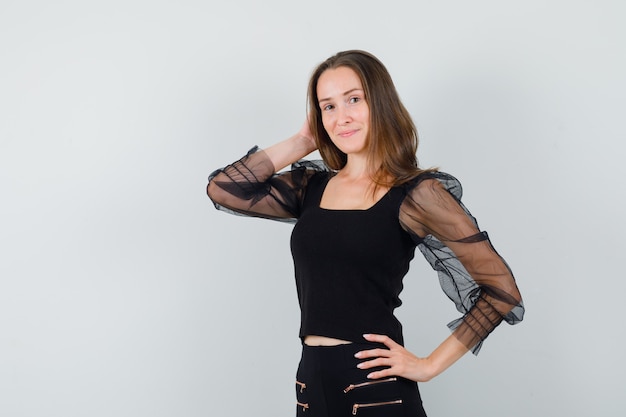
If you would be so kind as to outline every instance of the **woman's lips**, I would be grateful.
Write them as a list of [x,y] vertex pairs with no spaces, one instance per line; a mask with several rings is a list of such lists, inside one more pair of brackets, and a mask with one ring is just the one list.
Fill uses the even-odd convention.
[[349,137],[355,134],[358,130],[348,130],[350,131],[346,131],[340,132],[339,131],[338,136],[345,138]]

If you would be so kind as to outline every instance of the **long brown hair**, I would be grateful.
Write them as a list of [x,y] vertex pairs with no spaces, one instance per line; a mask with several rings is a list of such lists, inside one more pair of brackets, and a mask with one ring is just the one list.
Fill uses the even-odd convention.
[[347,155],[338,149],[332,142],[322,123],[322,116],[318,101],[317,88],[319,78],[325,70],[345,67],[352,69],[360,79],[370,111],[370,124],[367,142],[370,168],[373,175],[372,180],[378,185],[390,187],[399,185],[408,181],[426,170],[419,168],[416,154],[418,145],[417,131],[410,115],[402,103],[387,69],[376,57],[367,52],[359,50],[350,50],[340,52],[321,63],[314,71],[309,81],[308,94],[309,127],[316,141],[320,154],[327,165],[334,170],[339,170],[344,167],[347,161]]

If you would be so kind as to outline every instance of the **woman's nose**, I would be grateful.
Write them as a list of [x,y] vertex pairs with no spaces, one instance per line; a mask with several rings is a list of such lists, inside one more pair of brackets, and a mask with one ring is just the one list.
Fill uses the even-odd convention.
[[340,107],[338,110],[338,121],[340,125],[344,125],[352,121],[352,118],[349,109],[348,109],[344,107]]

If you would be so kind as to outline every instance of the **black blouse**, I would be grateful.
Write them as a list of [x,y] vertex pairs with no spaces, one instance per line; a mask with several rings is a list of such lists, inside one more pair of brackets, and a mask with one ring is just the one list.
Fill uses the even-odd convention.
[[[476,354],[480,349],[483,340],[504,320],[511,324],[521,321],[524,313],[523,303],[510,268],[491,245],[487,233],[479,231],[477,222],[461,202],[462,189],[457,179],[443,172],[425,173],[401,186],[392,188],[373,206],[366,210],[332,210],[320,208],[319,203],[327,182],[333,174],[322,162],[301,161],[292,165],[291,170],[276,174],[272,161],[255,146],[245,157],[210,174],[207,192],[217,208],[231,213],[285,221],[296,222],[291,241],[301,313],[300,336],[317,335],[360,342],[363,333],[384,333],[402,344],[402,329],[392,311],[399,306],[403,280],[416,245],[438,274],[442,288],[463,316],[448,325],[456,338]],[[419,236],[415,230],[428,230],[426,236]]]

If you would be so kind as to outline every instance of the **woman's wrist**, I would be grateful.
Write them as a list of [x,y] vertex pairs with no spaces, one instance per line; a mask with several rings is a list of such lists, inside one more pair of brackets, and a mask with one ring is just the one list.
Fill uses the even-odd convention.
[[428,357],[424,358],[426,362],[425,371],[430,377],[430,379],[434,378],[442,373],[467,353],[468,349],[451,334],[447,339],[433,351]]
[[445,367],[441,366],[441,364],[434,360],[430,357],[422,358],[423,364],[423,372],[427,382],[436,377],[444,371]]
[[316,150],[317,148],[316,144],[314,139],[306,135],[299,131],[293,138],[296,142],[296,146],[300,149],[304,156]]
[[263,150],[272,162],[276,172],[297,161],[317,149],[311,139],[299,133],[297,133],[289,138]]

